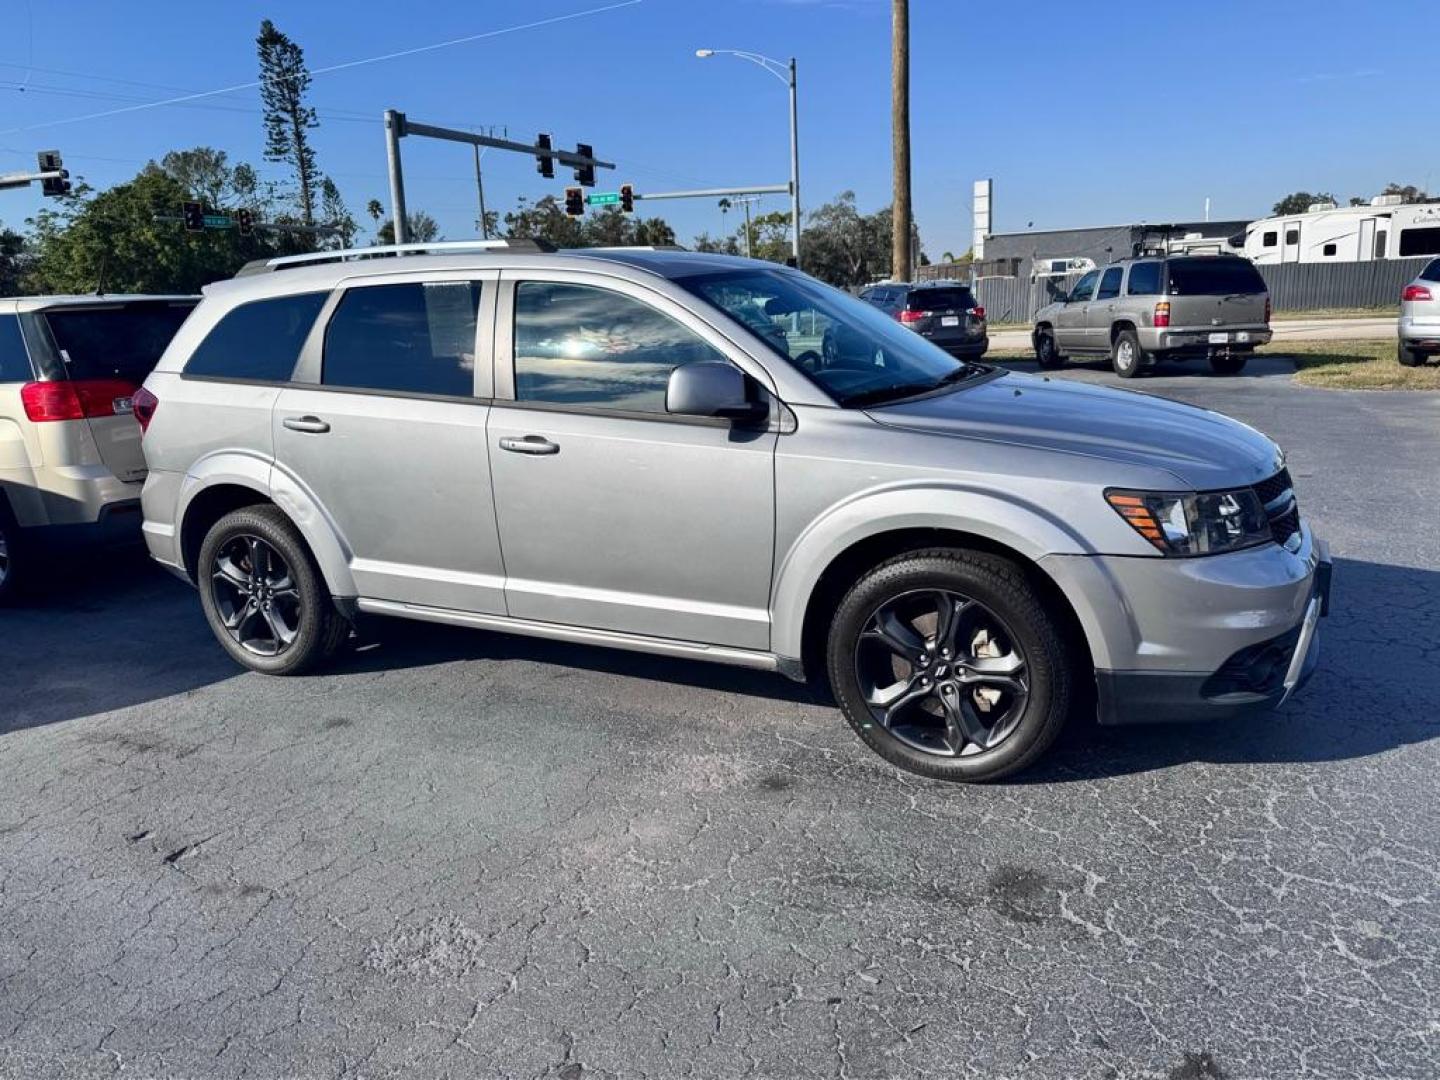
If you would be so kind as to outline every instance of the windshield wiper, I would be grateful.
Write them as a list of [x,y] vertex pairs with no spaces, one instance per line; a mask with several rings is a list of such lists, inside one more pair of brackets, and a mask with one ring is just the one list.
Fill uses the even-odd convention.
[[979,372],[980,369],[972,365],[962,363],[959,367],[933,381],[918,383],[910,383],[874,388],[852,395],[845,400],[844,404],[848,407],[877,404],[882,402],[899,400],[931,393]]

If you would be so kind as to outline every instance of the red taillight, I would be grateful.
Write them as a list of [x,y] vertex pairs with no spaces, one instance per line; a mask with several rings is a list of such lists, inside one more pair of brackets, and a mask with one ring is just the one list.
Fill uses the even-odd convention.
[[1402,301],[1428,301],[1433,299],[1430,289],[1424,286],[1411,284],[1406,286],[1403,291],[1402,296]]
[[159,404],[157,397],[143,386],[134,392],[132,400],[132,411],[141,428],[142,435],[146,432]]
[[978,305],[972,309],[971,313],[975,318],[983,320],[985,317],[985,308]]
[[899,321],[906,324],[916,322],[928,316],[930,312],[924,311],[902,310],[899,315]]
[[125,414],[131,411],[131,400],[135,392],[134,384],[124,380],[105,379],[101,380],[65,380],[29,383],[22,387],[21,397],[28,419],[34,422],[64,421]]
[[1160,302],[1155,305],[1153,317],[1153,326],[1162,328],[1170,326],[1170,306],[1169,302]]

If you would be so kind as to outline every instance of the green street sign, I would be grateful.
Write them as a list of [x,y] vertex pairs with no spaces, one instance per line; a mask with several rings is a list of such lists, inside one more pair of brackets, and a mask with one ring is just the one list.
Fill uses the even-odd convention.
[[231,228],[233,224],[232,219],[229,215],[219,214],[206,214],[203,219],[204,227],[208,229],[227,229]]
[[597,206],[614,205],[620,203],[620,196],[619,192],[601,192],[587,194],[585,198],[587,205]]

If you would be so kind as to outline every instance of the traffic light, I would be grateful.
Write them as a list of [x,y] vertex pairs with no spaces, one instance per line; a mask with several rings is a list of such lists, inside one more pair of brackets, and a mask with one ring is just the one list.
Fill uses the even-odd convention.
[[239,234],[243,236],[248,236],[252,235],[254,227],[254,219],[253,212],[248,208],[240,208],[237,213],[236,218]]
[[584,197],[582,187],[567,187],[565,193],[565,213],[570,216],[584,216]]
[[60,152],[54,150],[38,152],[37,161],[40,172],[59,172],[59,177],[50,177],[42,180],[42,191],[45,196],[58,197],[71,193],[71,186],[68,170],[64,170]]
[[[583,186],[593,186],[595,182],[595,173],[593,165],[587,164],[575,167],[573,175],[575,181]],[[593,146],[577,143],[576,150],[577,155],[588,158],[593,158]]]
[[[536,154],[537,170],[544,178],[554,178],[554,158],[545,154]],[[537,146],[547,151],[552,148],[551,135],[542,133],[537,136]]]
[[634,209],[634,199],[633,186],[627,183],[620,186],[619,191],[621,209],[625,213],[633,213]]
[[182,218],[185,231],[190,232],[200,232],[204,230],[204,211],[201,202],[189,201],[182,204]]

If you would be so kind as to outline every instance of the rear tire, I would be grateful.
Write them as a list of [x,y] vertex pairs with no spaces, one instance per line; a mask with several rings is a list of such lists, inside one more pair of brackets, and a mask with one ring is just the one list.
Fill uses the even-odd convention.
[[1036,332],[1034,342],[1034,350],[1037,363],[1043,369],[1051,370],[1060,368],[1064,365],[1065,359],[1058,351],[1053,332],[1048,329],[1041,329]]
[[1065,723],[1072,702],[1073,666],[1051,615],[1018,566],[1004,559],[963,549],[940,548],[907,553],[888,560],[864,575],[841,600],[829,628],[826,661],[831,690],[854,731],[875,753],[898,767],[933,779],[984,783],[1028,767],[1051,745]]
[[1407,347],[1402,343],[1397,346],[1397,360],[1400,365],[1408,367],[1420,366],[1425,361],[1425,354]]
[[1124,329],[1117,334],[1112,345],[1112,365],[1117,375],[1122,378],[1132,378],[1140,373],[1146,362],[1146,356],[1141,348],[1137,334],[1134,330]]
[[1243,371],[1248,361],[1248,354],[1214,354],[1209,359],[1210,367],[1215,374],[1222,375],[1235,375]]
[[20,591],[29,562],[20,535],[20,531],[8,513],[4,504],[0,501],[0,608],[14,600]]
[[196,576],[205,616],[222,647],[240,664],[252,670],[271,675],[298,674],[335,655],[348,638],[351,626],[336,608],[316,564],[298,530],[277,506],[252,504],[222,517],[208,532],[201,547]]

